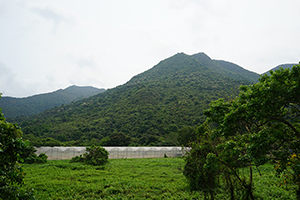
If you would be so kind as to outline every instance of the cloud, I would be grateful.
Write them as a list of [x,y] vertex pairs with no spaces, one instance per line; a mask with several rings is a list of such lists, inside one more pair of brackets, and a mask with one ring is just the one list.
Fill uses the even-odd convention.
[[76,66],[80,67],[81,68],[94,68],[98,66],[99,66],[99,64],[96,58],[97,58],[97,56],[92,54],[87,54],[77,55],[74,54],[66,56],[69,61],[76,64]]
[[63,25],[72,25],[77,23],[78,19],[76,15],[72,12],[68,10],[60,8],[61,7],[51,5],[49,6],[34,6],[30,8],[30,11],[35,14],[36,14],[42,18],[52,23],[53,25],[53,32],[56,33],[58,26]]
[[170,8],[175,9],[181,10],[182,9],[186,9],[188,7],[193,7],[197,6],[201,7],[206,8],[209,6],[210,1],[200,0],[170,0],[169,4]]
[[[9,96],[11,94],[15,91],[18,90],[22,90],[22,87],[19,81],[18,82],[16,76],[4,63],[0,62],[0,87],[0,93],[5,96]],[[5,88],[2,87],[5,86]]]
[[6,13],[7,13],[8,10],[10,6],[9,3],[9,1],[0,1],[0,16]]
[[78,66],[80,66],[82,68],[88,67],[89,68],[93,68],[97,66],[97,62],[96,61],[95,56],[87,56],[79,58],[79,60],[77,62]]
[[297,62],[299,58],[300,30],[299,12],[300,0],[283,1],[275,0],[257,0],[247,1],[231,0],[227,1],[219,0],[169,0],[163,1],[157,0],[144,2],[139,0],[123,1],[97,1],[93,0],[88,3],[78,0],[69,1],[59,0],[46,1],[34,0],[0,0],[0,26],[2,30],[0,40],[0,92],[20,96],[50,91],[66,87],[70,84],[91,85],[98,87],[110,88],[126,82],[133,76],[149,69],[160,61],[179,52],[190,54],[204,52],[212,58],[231,61],[247,69],[257,72],[263,72],[279,64],[287,62]]

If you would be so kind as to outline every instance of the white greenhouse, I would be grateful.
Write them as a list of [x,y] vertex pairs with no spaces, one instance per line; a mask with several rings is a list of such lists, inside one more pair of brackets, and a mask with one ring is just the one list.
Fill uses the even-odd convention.
[[[109,159],[133,158],[157,158],[166,156],[169,157],[174,157],[183,156],[187,150],[187,148],[177,147],[104,147],[109,153]],[[40,147],[35,149],[37,150],[36,154],[38,155],[44,152],[48,156],[48,160],[57,160],[70,159],[73,157],[78,156],[86,152],[86,147]]]

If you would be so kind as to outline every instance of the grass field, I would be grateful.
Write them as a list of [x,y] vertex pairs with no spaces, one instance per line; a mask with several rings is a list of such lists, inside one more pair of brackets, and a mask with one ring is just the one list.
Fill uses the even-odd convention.
[[[203,199],[203,194],[200,192],[194,192],[189,190],[186,180],[181,170],[185,164],[183,158],[153,158],[151,159],[112,159],[104,166],[91,166],[78,163],[69,163],[69,160],[62,160],[50,161],[46,164],[29,165],[25,163],[23,166],[26,173],[24,188],[34,188],[36,199],[47,199]],[[274,176],[272,165],[265,165],[260,169],[262,176],[257,172],[254,173],[255,189],[255,196],[259,199],[295,199],[293,187],[289,186],[283,186],[279,187],[280,180]],[[228,199],[221,189],[216,199]]]

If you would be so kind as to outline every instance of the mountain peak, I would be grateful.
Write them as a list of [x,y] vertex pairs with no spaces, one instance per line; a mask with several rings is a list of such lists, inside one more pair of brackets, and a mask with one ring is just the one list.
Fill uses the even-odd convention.
[[198,53],[191,56],[193,57],[198,61],[204,65],[211,65],[212,59],[204,53],[203,52],[199,52],[201,53]]
[[201,57],[208,60],[212,60],[208,55],[203,52],[200,52],[196,54],[191,55],[194,57]]

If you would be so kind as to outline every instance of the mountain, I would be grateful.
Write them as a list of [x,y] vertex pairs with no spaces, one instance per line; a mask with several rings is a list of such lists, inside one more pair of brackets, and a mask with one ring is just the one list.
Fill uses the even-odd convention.
[[213,60],[204,53],[199,53],[194,55],[193,56],[193,57],[203,64],[207,66],[210,66],[210,69],[223,75],[223,76],[241,80],[247,80],[253,83],[254,83],[258,82],[259,74],[252,72],[241,67],[233,63],[221,60]]
[[88,86],[86,87],[81,87],[73,85],[65,89],[60,89],[56,91],[50,93],[40,94],[24,98],[5,97],[1,97],[0,102],[0,107],[6,118],[11,118],[21,116],[28,116],[33,115],[52,108],[58,106],[89,97],[105,91],[104,89],[100,89]]
[[232,94],[240,85],[251,84],[257,81],[252,77],[258,77],[259,75],[248,71],[234,64],[224,61],[218,61],[212,60],[203,53],[197,54],[191,56],[183,53],[179,53],[160,62],[149,70],[135,76],[125,84],[86,99],[70,103],[70,104],[54,108],[28,118],[20,124],[25,135],[33,140],[39,138],[53,138],[69,145],[88,145],[92,143],[98,143],[112,134],[121,132],[131,137],[131,145],[171,145],[170,140],[172,133],[176,132],[181,128],[185,126],[197,126],[205,120],[203,110],[208,108],[209,103],[213,100]]
[[298,65],[296,64],[280,64],[282,65],[277,65],[279,66],[275,67],[268,71],[262,74],[263,76],[263,74],[267,74],[270,75],[270,71],[274,71],[279,69],[280,68],[287,69],[285,68],[290,68],[291,69],[294,65]]

